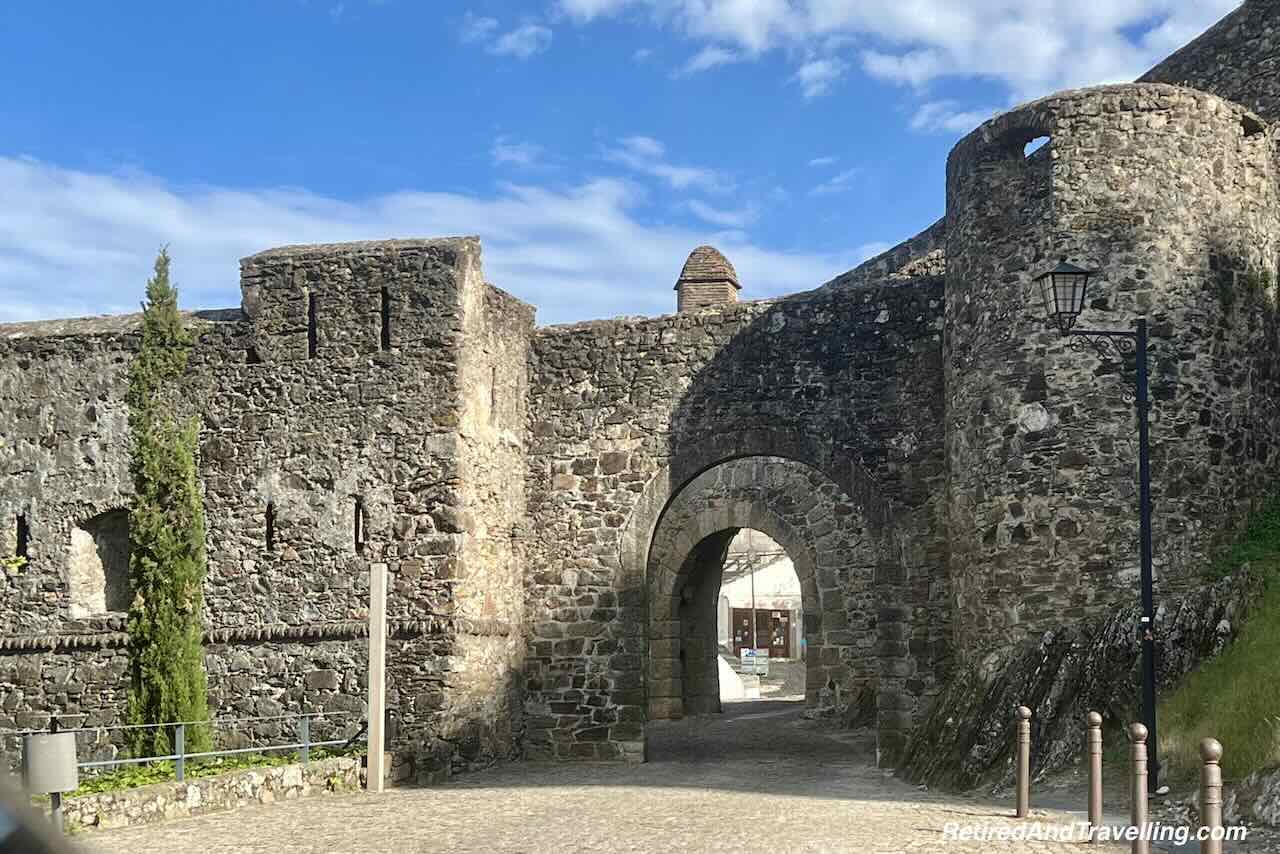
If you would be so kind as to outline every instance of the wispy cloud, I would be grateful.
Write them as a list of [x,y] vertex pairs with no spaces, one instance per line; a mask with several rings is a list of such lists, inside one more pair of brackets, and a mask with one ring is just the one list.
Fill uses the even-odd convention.
[[770,250],[733,231],[652,225],[639,218],[644,193],[631,182],[603,177],[561,189],[509,184],[486,196],[406,190],[354,200],[341,200],[299,189],[180,187],[140,172],[113,174],[78,171],[30,159],[0,158],[0,321],[136,310],[157,247],[168,243],[185,308],[212,308],[240,304],[236,259],[268,247],[298,243],[475,233],[483,237],[486,278],[537,305],[543,323],[631,313],[665,313],[674,309],[670,288],[691,248],[712,239],[730,257],[742,278],[745,297],[764,297],[813,288],[864,259],[862,248],[830,253],[792,253]]
[[848,64],[834,57],[812,59],[802,64],[795,73],[794,78],[800,85],[805,98],[813,98],[830,93],[834,84],[845,74]]
[[681,74],[694,74],[728,64],[740,61],[743,57],[738,53],[716,45],[706,46],[687,61],[681,68]]
[[654,51],[649,48],[641,48],[634,51],[632,55],[633,62],[644,63],[653,56]]
[[814,158],[809,161],[808,165],[812,167],[824,167],[834,165],[838,160],[838,158],[833,156],[822,156]]
[[474,43],[487,41],[499,26],[499,22],[491,17],[477,16],[468,11],[464,16],[462,23],[459,29],[459,39],[464,43]]
[[809,191],[809,195],[816,196],[827,195],[844,192],[851,188],[851,184],[860,172],[859,168],[855,167],[840,172],[831,178],[815,186]]
[[504,34],[491,43],[486,49],[489,53],[516,57],[520,59],[527,59],[550,48],[553,35],[549,28],[536,24],[525,24]]
[[550,48],[554,34],[550,28],[536,23],[527,23],[498,35],[502,27],[498,19],[466,12],[458,29],[458,38],[461,43],[483,45],[486,52],[495,55],[527,59]]
[[619,140],[617,145],[606,150],[604,155],[607,160],[623,165],[639,173],[658,178],[674,189],[683,190],[693,187],[716,191],[725,189],[725,180],[713,170],[694,166],[672,164],[665,159],[665,146],[658,140],[645,136],[631,136]]
[[498,137],[494,142],[491,148],[491,156],[495,165],[512,164],[523,167],[529,167],[538,163],[544,153],[542,147],[528,142],[514,142],[505,137]]
[[690,200],[686,205],[692,213],[704,222],[724,228],[741,229],[745,228],[753,223],[758,219],[759,211],[756,207],[752,206],[737,210],[716,208],[700,200]]
[[961,134],[967,133],[1000,111],[996,108],[961,109],[956,101],[948,100],[926,102],[918,108],[910,120],[911,129],[927,132],[945,132]]

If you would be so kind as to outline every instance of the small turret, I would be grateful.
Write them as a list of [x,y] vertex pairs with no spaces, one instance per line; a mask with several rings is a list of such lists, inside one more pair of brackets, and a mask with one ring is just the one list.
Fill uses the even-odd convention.
[[737,303],[740,286],[736,272],[725,256],[712,246],[702,245],[693,250],[685,263],[675,286],[678,298],[677,311],[682,313],[710,306]]

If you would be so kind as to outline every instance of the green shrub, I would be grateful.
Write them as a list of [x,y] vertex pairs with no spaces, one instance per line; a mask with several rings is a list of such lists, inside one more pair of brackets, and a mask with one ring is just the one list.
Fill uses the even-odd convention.
[[[147,282],[141,348],[130,367],[127,399],[131,439],[130,468],[135,488],[130,513],[130,576],[134,597],[128,619],[131,675],[128,716],[134,724],[208,720],[207,686],[203,658],[203,586],[206,568],[204,516],[195,459],[198,424],[194,418],[180,419],[174,413],[181,411],[182,383],[192,341],[177,307],[177,291],[169,282],[169,255],[162,249],[156,260],[154,276]],[[137,730],[132,748],[138,755],[171,753],[170,727]],[[191,752],[207,750],[212,742],[207,727],[188,727],[186,749]]]

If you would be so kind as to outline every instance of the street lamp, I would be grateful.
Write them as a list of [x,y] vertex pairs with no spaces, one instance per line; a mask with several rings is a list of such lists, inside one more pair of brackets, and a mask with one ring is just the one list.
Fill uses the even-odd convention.
[[1136,400],[1139,440],[1141,614],[1139,627],[1143,662],[1142,701],[1144,722],[1148,730],[1151,749],[1149,787],[1151,794],[1163,794],[1168,787],[1159,785],[1159,771],[1155,700],[1154,619],[1149,449],[1148,333],[1146,318],[1137,318],[1132,331],[1076,329],[1075,324],[1084,307],[1089,279],[1099,272],[1072,265],[1064,257],[1057,266],[1037,277],[1047,315],[1073,343],[1091,346],[1106,363],[1134,355],[1136,370]]

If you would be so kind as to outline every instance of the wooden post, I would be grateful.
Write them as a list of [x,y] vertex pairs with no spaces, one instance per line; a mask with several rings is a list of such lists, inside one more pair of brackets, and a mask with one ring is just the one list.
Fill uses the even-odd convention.
[[1016,817],[1023,818],[1028,816],[1030,809],[1029,803],[1030,795],[1030,719],[1033,713],[1027,706],[1019,706],[1016,711],[1015,758],[1016,788]]
[[1088,799],[1088,819],[1090,827],[1090,841],[1096,844],[1100,841],[1098,831],[1102,824],[1102,755],[1103,751],[1102,734],[1102,716],[1096,712],[1089,712],[1087,719],[1086,742],[1088,765],[1089,790]]
[[1150,854],[1150,841],[1146,836],[1148,817],[1147,744],[1148,730],[1142,723],[1132,723],[1129,729],[1129,736],[1131,743],[1131,824],[1138,829],[1138,836],[1132,841],[1131,854]]
[[1220,834],[1223,824],[1221,759],[1224,747],[1214,738],[1204,738],[1199,746],[1202,762],[1199,799],[1200,805],[1201,825],[1209,831],[1210,838],[1202,840],[1200,846],[1201,854],[1223,854],[1222,838],[1212,838],[1215,833]]
[[370,581],[368,679],[369,700],[368,705],[368,731],[367,790],[373,793],[384,792],[385,768],[385,724],[386,702],[385,667],[387,634],[386,627],[387,568],[385,563],[372,563],[370,567]]

